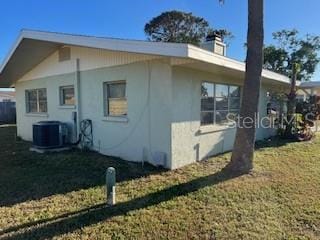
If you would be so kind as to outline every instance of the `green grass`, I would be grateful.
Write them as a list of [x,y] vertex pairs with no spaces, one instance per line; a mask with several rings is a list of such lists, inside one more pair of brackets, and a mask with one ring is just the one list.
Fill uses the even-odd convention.
[[[235,177],[221,171],[231,157],[229,153],[173,171],[164,171],[147,166],[143,168],[139,165],[126,162],[92,153],[84,153],[77,151],[56,154],[40,155],[28,151],[29,143],[14,140],[15,127],[0,128],[0,239],[184,239],[320,239],[320,140],[316,138],[313,142],[299,143],[288,143],[278,140],[261,144],[256,153],[254,174]],[[113,207],[105,207],[104,174],[107,166],[115,166],[117,170],[117,205]]]

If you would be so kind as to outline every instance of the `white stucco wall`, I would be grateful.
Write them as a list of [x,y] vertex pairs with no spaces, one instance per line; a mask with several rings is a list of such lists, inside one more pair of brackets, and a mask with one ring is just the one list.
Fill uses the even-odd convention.
[[[104,154],[119,157],[131,161],[146,161],[153,162],[155,154],[162,153],[166,155],[167,163],[166,167],[171,168],[170,124],[171,120],[172,84],[171,69],[169,61],[151,60],[155,57],[136,55],[131,56],[123,53],[113,53],[81,48],[72,48],[72,60],[59,63],[57,51],[16,82],[17,98],[17,117],[18,135],[27,141],[32,141],[32,123],[44,120],[58,120],[64,122],[69,122],[72,126],[72,112],[77,111],[78,106],[67,108],[59,106],[59,86],[76,85],[76,59],[80,60],[80,113],[79,120],[91,119],[93,123],[93,139],[94,149]],[[103,82],[125,80],[127,84],[128,114],[127,119],[109,118],[104,117]],[[43,88],[47,88],[48,114],[27,114],[25,104],[25,90]]]
[[[232,84],[242,86],[244,79],[236,78],[193,70],[180,67],[173,67],[173,106],[172,133],[172,160],[173,164],[172,168],[178,168],[187,164],[207,158],[207,157],[232,150],[236,129],[226,126],[213,125],[205,126],[200,126],[200,110],[201,102],[200,98],[201,92],[201,83],[205,81],[207,82]],[[266,116],[267,112],[267,96],[268,86],[263,84],[261,88],[259,108],[259,113],[261,117]],[[257,131],[257,139],[263,139],[275,133],[274,129],[265,129],[259,128]]]
[[[200,88],[203,81],[240,85],[244,83],[242,78],[204,72],[180,67],[172,67],[169,59],[152,56],[104,51],[85,48],[71,47],[71,61],[59,62],[57,51],[16,82],[17,100],[17,121],[18,135],[26,140],[32,141],[32,123],[43,120],[56,120],[67,122],[72,126],[72,113],[81,108],[79,120],[91,119],[93,123],[93,139],[94,149],[100,153],[138,162],[145,161],[153,162],[155,154],[164,153],[167,159],[166,167],[174,169],[219,153],[228,151],[232,149],[236,129],[223,126],[200,126]],[[127,119],[109,118],[104,117],[103,88],[103,82],[125,80],[127,84],[128,114]],[[48,114],[26,114],[25,99],[25,89],[47,88],[48,101]],[[76,58],[80,63],[80,105],[69,108],[59,106],[59,87],[73,84],[77,86],[76,69]],[[261,89],[259,111],[263,117],[266,113],[266,94],[270,86],[264,84]],[[256,138],[261,139],[269,136],[274,131],[258,129]]]
[[[107,155],[117,156],[127,160],[139,162],[145,160],[152,161],[152,155],[158,152],[164,152],[167,156],[168,163],[167,167],[170,167],[170,142],[171,102],[171,68],[167,63],[158,61],[150,63],[145,62],[121,66],[94,70],[82,72],[80,77],[81,81],[81,97],[82,119],[90,118],[93,122],[94,147],[98,151]],[[103,83],[110,81],[118,81],[121,80],[126,80],[127,86],[128,116],[127,120],[122,121],[116,118],[107,118],[104,116],[103,101]]]
[[[32,140],[32,124],[39,121],[50,120],[57,120],[68,123],[72,126],[72,112],[77,110],[75,107],[64,107],[60,106],[59,89],[60,86],[66,86],[74,84],[75,80],[75,73],[68,74],[48,77],[34,80],[30,81],[18,82],[16,85],[16,93],[17,123],[17,127],[18,135],[24,139],[30,141]],[[45,114],[27,114],[26,112],[25,91],[29,89],[38,89],[41,88],[47,88],[47,102],[48,112]]]

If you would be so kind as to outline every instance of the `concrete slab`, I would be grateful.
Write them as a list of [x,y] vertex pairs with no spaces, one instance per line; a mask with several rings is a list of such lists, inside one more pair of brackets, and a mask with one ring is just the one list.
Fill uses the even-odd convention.
[[67,151],[73,149],[70,147],[63,147],[59,148],[47,149],[41,149],[34,147],[32,147],[28,150],[35,152],[43,154],[46,153],[58,152]]

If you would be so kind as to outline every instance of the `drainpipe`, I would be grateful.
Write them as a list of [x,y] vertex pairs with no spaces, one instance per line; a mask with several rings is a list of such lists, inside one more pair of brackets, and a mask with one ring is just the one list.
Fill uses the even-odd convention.
[[80,132],[81,113],[81,100],[80,91],[81,87],[80,82],[80,59],[77,58],[76,61],[75,81],[75,85],[76,103],[76,110],[75,114],[76,122],[76,139],[77,139]]

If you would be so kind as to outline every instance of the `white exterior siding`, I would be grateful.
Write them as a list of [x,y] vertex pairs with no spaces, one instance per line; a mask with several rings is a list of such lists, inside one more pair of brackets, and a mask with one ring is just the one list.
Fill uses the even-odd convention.
[[[16,86],[16,94],[17,122],[17,126],[18,136],[20,136],[24,139],[30,141],[32,140],[32,124],[36,122],[50,119],[53,120],[57,120],[72,124],[72,112],[76,110],[73,106],[68,108],[60,106],[59,89],[60,86],[65,86],[74,84],[75,80],[75,72],[70,74],[48,77],[31,81],[23,82],[18,82]],[[29,89],[38,89],[41,88],[46,88],[47,92],[48,114],[38,114],[26,113],[26,102],[25,91]]]
[[[81,114],[78,120],[91,119],[93,123],[93,129],[94,149],[104,154],[119,157],[131,161],[147,161],[152,162],[152,155],[158,152],[165,153],[167,158],[167,168],[171,168],[171,152],[170,135],[172,83],[171,70],[169,63],[162,61],[146,61],[124,65],[80,71],[80,102]],[[59,107],[59,86],[76,85],[76,64],[75,60],[58,63],[58,57],[55,53],[43,62],[16,83],[17,95],[17,117],[18,135],[27,141],[32,141],[32,123],[44,120],[58,120],[64,122],[69,122],[72,126],[72,112],[77,111],[77,107]],[[103,82],[125,80],[127,84],[128,114],[127,120],[112,119],[104,117],[103,88]],[[48,114],[26,114],[25,89],[47,88]],[[39,77],[54,73],[54,76],[26,80],[32,77]],[[87,60],[80,59],[80,66],[86,65]],[[60,71],[64,73],[63,69],[74,72],[57,75]]]
[[[17,99],[17,119],[18,135],[26,140],[32,141],[32,123],[43,120],[57,120],[72,123],[72,113],[80,108],[78,120],[91,119],[93,123],[93,133],[94,149],[103,154],[119,157],[131,161],[146,161],[153,162],[153,156],[158,152],[166,154],[167,160],[166,168],[174,169],[219,153],[231,150],[233,145],[235,129],[218,126],[200,127],[200,88],[203,81],[243,85],[243,79],[235,78],[178,67],[172,67],[169,59],[139,54],[133,54],[76,47],[71,47],[71,61],[58,62],[58,52],[54,53],[25,75],[16,83]],[[128,119],[108,118],[104,116],[103,82],[125,80],[128,104]],[[48,114],[26,114],[25,99],[25,90],[43,88],[47,88]],[[76,63],[77,58],[80,63],[80,79],[79,83],[80,95],[80,106],[65,108],[59,106],[59,87],[69,85],[77,86]],[[262,89],[259,109],[261,113],[266,114],[266,96],[267,88],[263,84]],[[270,130],[266,131],[258,130],[257,136],[260,140],[270,134]]]
[[[104,154],[120,157],[127,160],[140,162],[144,159],[151,162],[151,155],[157,152],[163,152],[167,154],[168,166],[170,168],[170,135],[171,77],[171,68],[167,63],[157,62],[151,63],[139,63],[122,66],[101,69],[82,72],[80,77],[81,81],[81,106],[82,112],[81,119],[90,118],[93,122],[93,127],[94,145],[96,150]],[[103,82],[126,80],[127,86],[128,116],[128,120],[123,122],[119,121],[117,118],[109,119],[104,116],[103,101]],[[143,156],[144,150],[147,156]]]
[[[220,83],[243,86],[243,79],[236,79],[221,75],[215,75],[211,73],[202,72],[178,67],[173,68],[173,108],[172,133],[172,160],[173,164],[172,168],[178,168],[187,164],[207,158],[216,154],[232,150],[236,129],[225,126],[214,125],[204,126],[200,126],[201,88],[201,82],[207,82]],[[267,86],[262,84],[260,96],[259,113],[261,117],[266,116],[267,104]],[[257,131],[257,140],[262,139],[274,134],[274,129],[265,129],[259,128]]]
[[270,118],[267,117],[267,105],[269,100],[268,99],[268,92],[277,91],[279,91],[279,89],[275,89],[274,90],[275,86],[268,85],[266,84],[262,84],[260,92],[259,104],[258,113],[259,111],[260,124],[259,122],[260,126],[261,127],[257,128],[256,135],[256,139],[258,140],[262,140],[271,136],[272,136],[276,135],[277,131],[276,129],[272,128],[266,128],[261,126],[261,123],[265,124],[269,123],[266,121]]
[[159,58],[159,57],[150,55],[136,54],[132,53],[118,52],[96,49],[87,48],[81,47],[70,46],[71,50],[71,60],[67,61],[59,62],[58,50],[50,56],[43,61],[36,67],[23,76],[19,81],[24,81],[36,79],[45,77],[50,76],[58,75],[75,72],[76,71],[76,67],[75,63],[76,59],[81,59],[80,67],[80,71],[84,71],[93,69],[123,65],[136,62],[149,60]]

